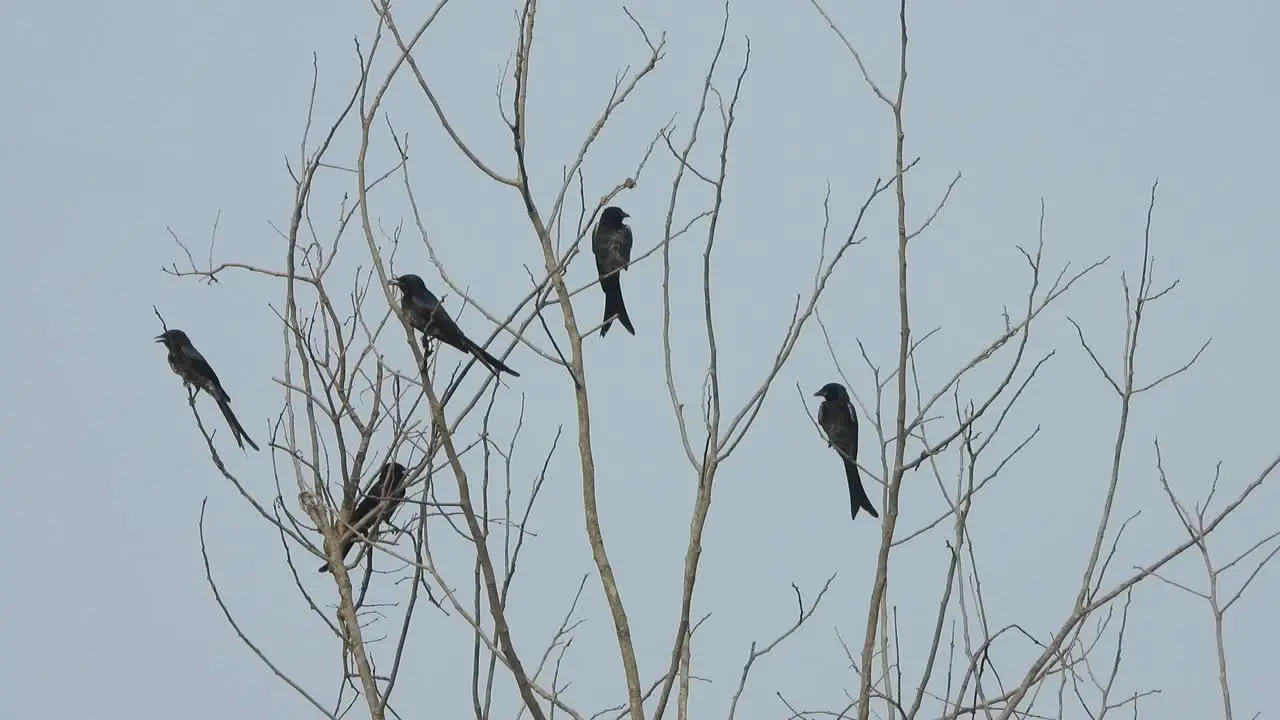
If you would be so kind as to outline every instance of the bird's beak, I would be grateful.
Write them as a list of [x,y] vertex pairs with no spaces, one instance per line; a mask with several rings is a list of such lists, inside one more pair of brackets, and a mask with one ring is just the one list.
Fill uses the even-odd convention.
[[398,279],[393,279],[387,282],[388,286],[400,287],[399,286],[400,284]]
[[157,343],[163,343],[164,341],[164,337],[162,336],[156,336],[155,341]]
[[819,391],[814,393],[814,396],[819,397],[823,397],[823,395],[821,391]]

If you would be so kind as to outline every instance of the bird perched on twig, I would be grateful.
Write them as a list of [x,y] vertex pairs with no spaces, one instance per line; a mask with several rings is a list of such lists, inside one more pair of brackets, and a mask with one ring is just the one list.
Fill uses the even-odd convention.
[[605,297],[604,318],[600,333],[603,338],[611,327],[611,321],[615,318],[634,336],[635,331],[625,305],[620,283],[620,273],[629,267],[633,243],[632,229],[623,222],[629,215],[616,206],[605,207],[593,233],[592,246],[600,279],[600,285]]
[[260,449],[248,435],[230,408],[231,398],[222,386],[216,374],[201,353],[195,349],[186,333],[177,329],[170,329],[156,337],[156,342],[164,344],[168,352],[168,362],[173,372],[183,379],[185,385],[195,388],[197,392],[202,389],[216,401],[229,426],[239,447],[243,450],[245,441],[256,451]]
[[[361,535],[372,539],[380,524],[390,519],[395,510],[405,497],[406,493],[404,482],[406,468],[398,462],[384,464],[380,472],[380,476],[351,513],[350,519],[342,526],[339,544],[339,558],[344,560],[349,552]],[[319,572],[329,572],[329,565],[328,561],[319,568]]]
[[495,374],[501,371],[517,376],[521,375],[507,366],[465,335],[444,309],[434,294],[429,291],[421,278],[413,274],[407,274],[394,278],[390,283],[402,291],[402,307],[411,327],[423,333],[424,344],[427,338],[437,339],[465,353],[472,354]]
[[844,464],[851,501],[852,518],[856,520],[859,508],[864,509],[873,517],[879,517],[864,489],[856,463],[858,448],[858,420],[847,390],[842,384],[832,382],[822,387],[814,396],[823,398],[818,414],[818,423],[827,437],[829,446],[834,447],[840,455]]

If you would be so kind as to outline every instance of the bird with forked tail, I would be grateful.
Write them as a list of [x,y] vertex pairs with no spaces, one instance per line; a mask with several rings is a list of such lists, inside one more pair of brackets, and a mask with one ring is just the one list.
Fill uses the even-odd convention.
[[832,382],[822,387],[814,396],[823,398],[818,414],[818,423],[826,435],[830,446],[836,449],[843,461],[850,494],[852,519],[856,519],[859,509],[864,509],[874,518],[880,517],[865,491],[856,462],[858,449],[858,423],[856,413],[847,390],[842,384]]
[[405,274],[393,279],[390,284],[400,288],[402,295],[401,307],[411,327],[423,333],[424,345],[427,338],[437,339],[461,351],[472,355],[495,374],[506,372],[517,377],[521,374],[516,372],[465,335],[456,323],[446,312],[438,299],[427,287],[419,275]]
[[[341,532],[338,551],[339,560],[344,560],[358,539],[362,536],[372,539],[380,524],[390,519],[395,510],[404,499],[406,494],[405,484],[406,468],[398,462],[384,464],[380,472],[380,476],[356,507],[352,511],[349,520],[340,527]],[[321,573],[330,571],[327,562],[318,568]]]
[[230,408],[231,398],[222,386],[216,374],[201,353],[195,349],[188,336],[180,329],[167,330],[155,338],[156,342],[164,344],[168,352],[168,362],[173,372],[183,379],[184,384],[206,392],[216,401],[230,428],[239,447],[243,449],[246,442],[256,451],[260,449],[249,436]]
[[625,305],[620,282],[621,272],[629,267],[633,243],[632,229],[623,222],[629,215],[615,205],[604,209],[593,233],[592,246],[600,279],[600,285],[605,297],[604,316],[600,335],[605,336],[610,328],[612,320],[616,318],[630,334],[635,335],[635,331]]

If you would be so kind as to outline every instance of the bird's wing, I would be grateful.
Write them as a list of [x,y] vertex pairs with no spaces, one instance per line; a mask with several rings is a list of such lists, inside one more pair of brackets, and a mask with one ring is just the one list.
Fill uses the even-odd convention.
[[856,412],[851,403],[841,403],[842,409],[847,415],[847,421],[849,425],[856,429],[857,425],[857,421]]
[[603,275],[626,268],[629,262],[632,242],[630,228],[624,226],[620,228],[598,229],[593,239],[593,251],[595,255],[598,274]]
[[[368,534],[369,528],[372,524],[386,519],[405,496],[405,489],[402,482],[396,482],[403,479],[395,474],[384,474],[382,478],[372,486],[357,507],[352,516],[352,524]],[[383,503],[381,512],[377,512]]]
[[439,307],[440,301],[429,289],[424,286],[418,290],[417,297],[418,300],[431,307]]
[[367,523],[376,509],[381,497],[376,485],[369,493],[363,497],[351,514],[350,523],[352,527],[367,532]]
[[430,302],[426,299],[415,294],[405,294],[402,300],[402,306],[406,311],[427,314],[431,313],[438,305]]
[[446,314],[441,306],[417,295],[406,295],[402,304],[402,308],[409,318],[411,324],[417,329],[424,332],[428,332],[431,326],[440,324],[439,316]]
[[223,396],[226,401],[230,403],[230,397],[222,387],[218,376],[201,353],[189,344],[185,344],[178,348],[181,363],[188,368],[200,386],[215,397],[219,395]]
[[461,337],[463,334],[457,324],[442,306],[437,304],[429,314],[429,327],[433,330],[432,334],[436,334],[443,338],[447,336],[457,336]]
[[624,262],[629,264],[631,257],[633,242],[633,234],[630,226],[623,226],[620,235],[620,253]]
[[178,351],[184,360],[192,367],[198,370],[207,370],[209,374],[212,374],[212,370],[207,361],[199,351],[189,344],[183,344],[179,346]]
[[851,459],[855,459],[857,454],[858,438],[858,423],[856,413],[851,403],[842,403],[842,409],[846,415],[846,419],[842,418],[845,424],[845,433],[848,436],[847,441],[848,446],[846,452],[850,453]]
[[[196,373],[205,378],[220,390],[223,388],[217,375],[205,359],[201,357],[197,357],[191,361],[192,366]],[[229,401],[229,395],[226,399]],[[224,396],[226,391],[223,391]]]

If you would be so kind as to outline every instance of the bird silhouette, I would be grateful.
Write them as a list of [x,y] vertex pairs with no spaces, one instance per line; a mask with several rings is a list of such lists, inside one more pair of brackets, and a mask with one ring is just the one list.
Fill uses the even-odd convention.
[[633,243],[632,229],[623,222],[629,215],[615,205],[604,209],[593,233],[592,247],[600,280],[600,286],[605,296],[604,317],[600,332],[603,338],[611,327],[611,321],[615,318],[634,336],[635,331],[625,305],[620,283],[621,272],[629,267]]
[[389,283],[401,289],[402,297],[401,307],[411,326],[422,333],[424,338],[435,338],[465,353],[472,354],[484,365],[496,374],[501,371],[516,376],[520,375],[466,336],[444,309],[419,276],[412,274],[406,274],[395,278]]
[[[343,560],[360,537],[358,533],[370,538],[374,536],[380,524],[388,520],[405,497],[406,492],[404,482],[406,468],[398,462],[384,464],[380,472],[380,476],[351,513],[350,519],[342,527],[342,534],[339,543],[339,558]],[[319,572],[329,572],[329,565],[328,561],[319,568]]]
[[879,518],[878,513],[865,492],[856,462],[858,449],[858,425],[857,416],[846,388],[841,384],[832,382],[822,387],[815,395],[824,399],[818,410],[818,423],[826,435],[830,446],[836,449],[843,461],[851,500],[851,517],[856,520],[859,509],[865,509],[872,517]]
[[194,347],[186,333],[177,329],[170,329],[155,338],[156,342],[164,344],[168,352],[167,360],[173,372],[183,379],[185,385],[192,386],[209,394],[217,403],[228,424],[239,447],[243,449],[246,442],[256,451],[260,449],[249,436],[234,414],[230,406],[231,398],[222,386],[216,374],[201,353]]

